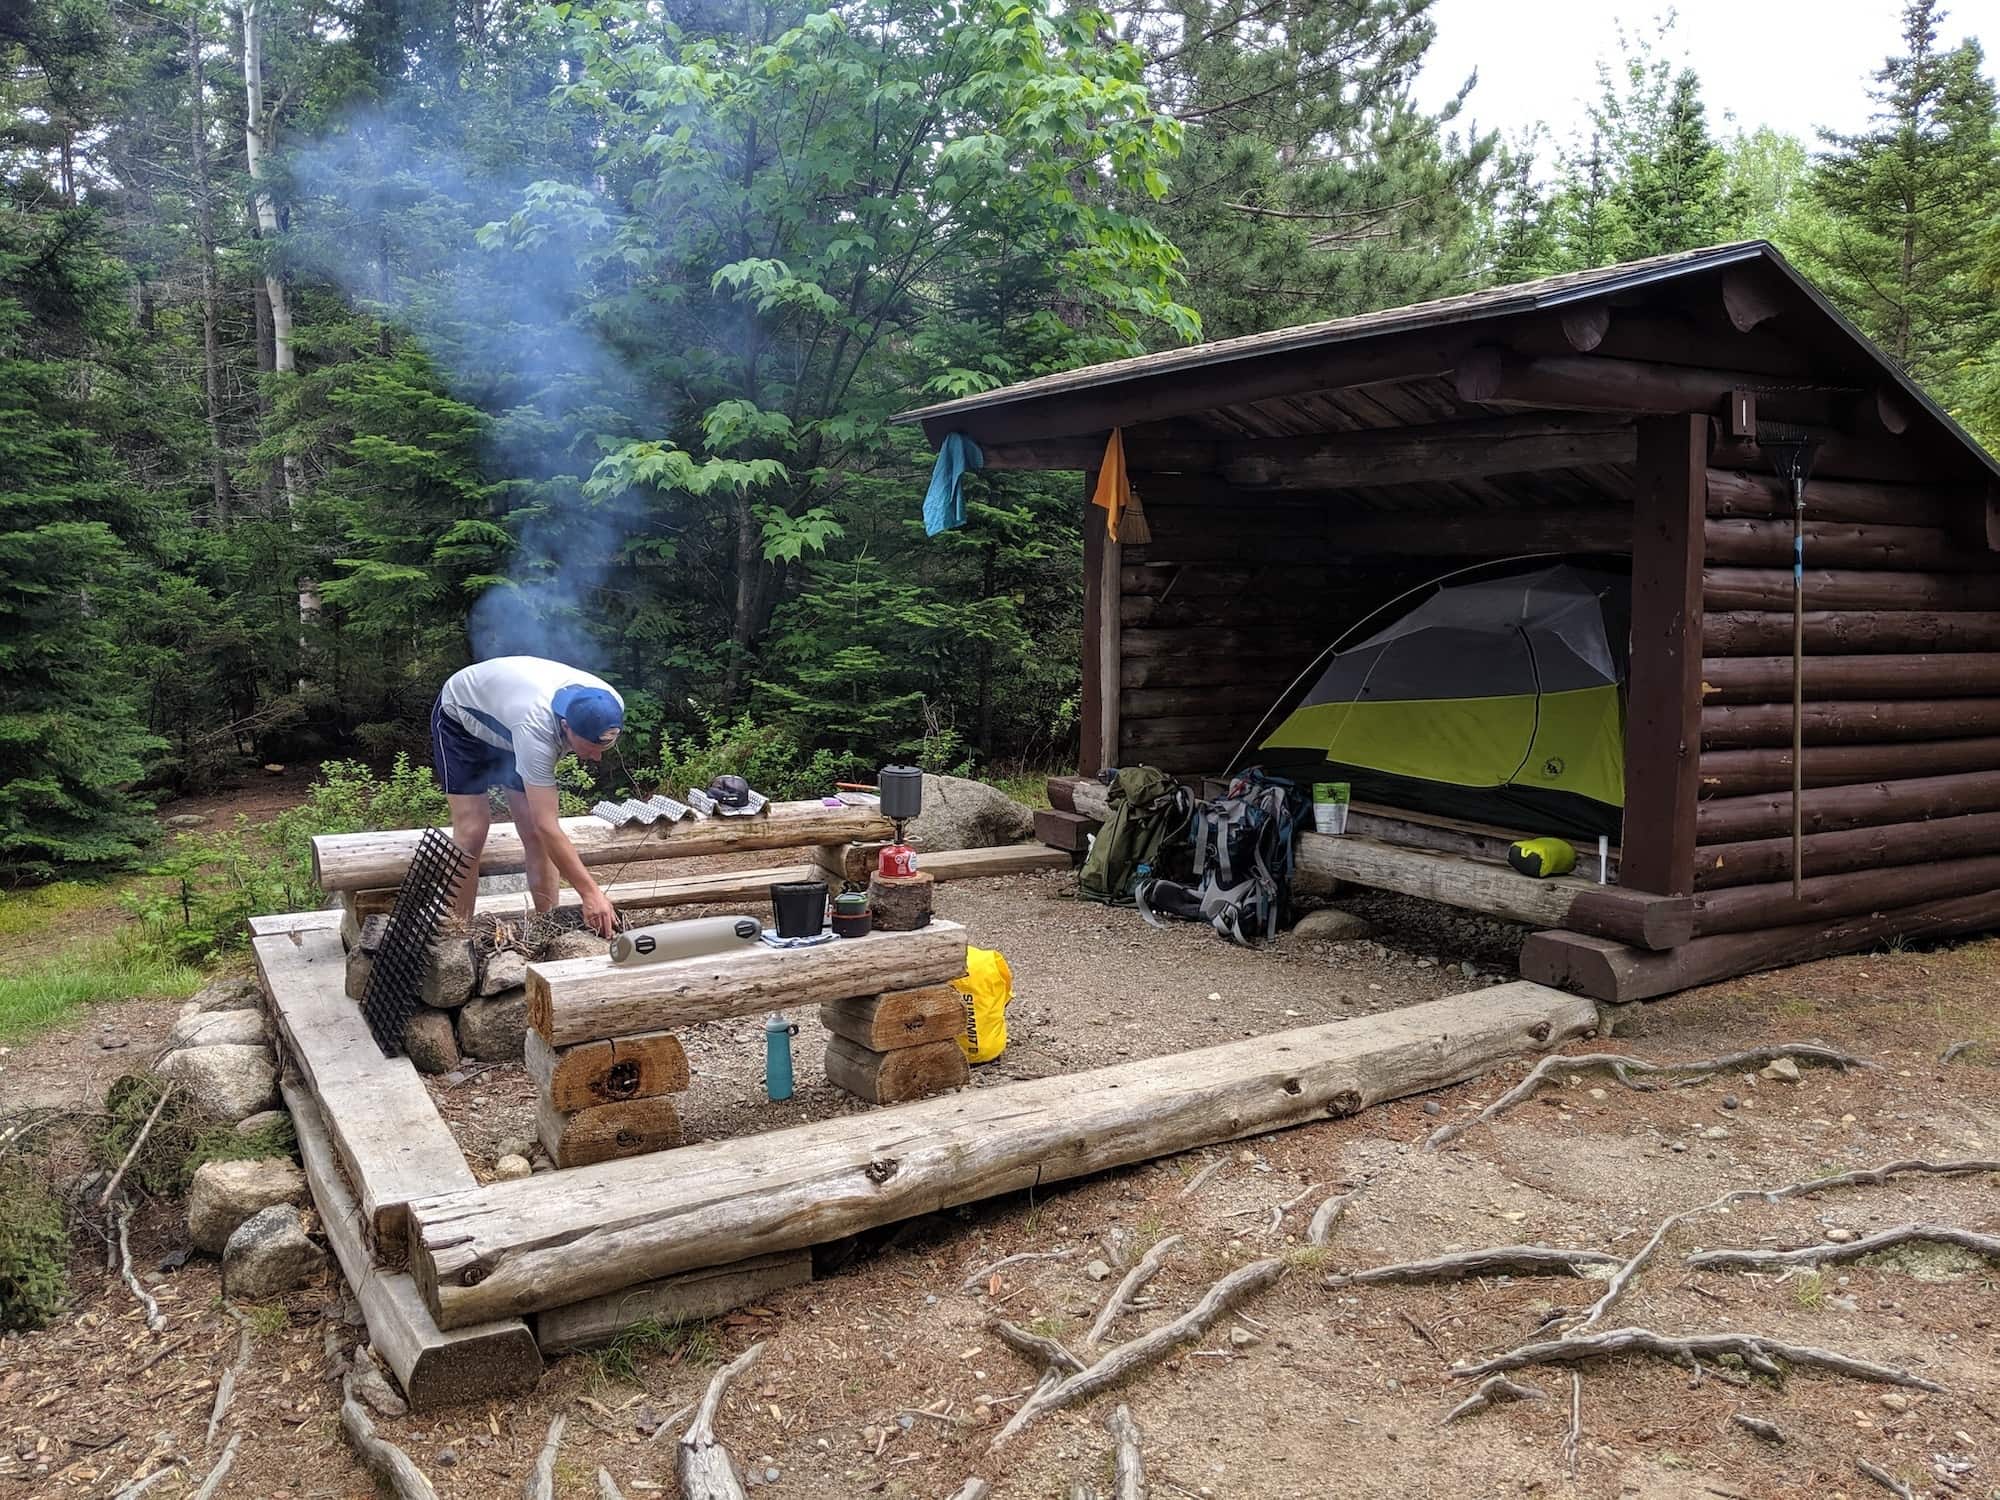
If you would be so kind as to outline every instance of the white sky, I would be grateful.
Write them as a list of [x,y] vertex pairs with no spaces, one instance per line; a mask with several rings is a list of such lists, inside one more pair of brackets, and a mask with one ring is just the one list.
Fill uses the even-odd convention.
[[[1720,137],[1765,123],[1814,143],[1818,125],[1853,133],[1867,123],[1869,75],[1899,50],[1899,0],[1679,0],[1665,55],[1690,62],[1702,79],[1711,128]],[[1471,71],[1479,75],[1466,112],[1482,130],[1499,128],[1509,139],[1543,119],[1559,145],[1586,124],[1585,105],[1596,92],[1595,60],[1618,57],[1616,27],[1651,35],[1665,0],[1436,0],[1432,13],[1439,31],[1416,92],[1431,107],[1445,101]],[[1976,35],[1984,47],[1989,75],[2000,58],[2000,0],[1947,0],[1940,45]]]

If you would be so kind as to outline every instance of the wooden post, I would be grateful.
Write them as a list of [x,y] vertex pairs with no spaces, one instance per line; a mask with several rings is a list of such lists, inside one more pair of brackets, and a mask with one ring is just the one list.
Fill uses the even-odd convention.
[[1097,470],[1085,471],[1083,496],[1084,584],[1084,620],[1082,681],[1081,772],[1090,776],[1103,766],[1119,763],[1120,575],[1123,548],[1105,534],[1106,516],[1090,503],[1097,483]]
[[1692,893],[1701,724],[1702,561],[1709,426],[1706,416],[1647,418],[1639,424],[1633,543],[1631,650],[1625,759],[1626,794],[1620,879],[1626,888],[1666,895]]

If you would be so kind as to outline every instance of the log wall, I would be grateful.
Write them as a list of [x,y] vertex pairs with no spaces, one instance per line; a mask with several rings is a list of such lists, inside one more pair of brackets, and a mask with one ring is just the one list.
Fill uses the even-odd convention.
[[2000,554],[1988,549],[1982,498],[1967,491],[1883,482],[1809,481],[1805,517],[1804,895],[1792,895],[1790,497],[1769,477],[1711,470],[1704,541],[1701,793],[1696,822],[1696,936],[1721,938],[1868,917],[1878,922],[1925,903],[1979,901],[2000,887]]

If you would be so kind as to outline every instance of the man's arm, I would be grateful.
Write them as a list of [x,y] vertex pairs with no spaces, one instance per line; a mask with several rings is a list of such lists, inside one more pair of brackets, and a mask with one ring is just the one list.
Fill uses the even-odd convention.
[[561,826],[557,790],[552,786],[527,785],[523,793],[536,836],[560,875],[578,892],[586,925],[600,936],[609,937],[616,927],[615,909],[596,882]]

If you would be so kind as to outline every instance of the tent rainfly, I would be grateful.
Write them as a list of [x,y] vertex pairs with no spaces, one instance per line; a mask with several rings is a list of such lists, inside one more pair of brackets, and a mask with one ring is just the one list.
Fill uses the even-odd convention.
[[[1767,243],[1710,248],[1064,372],[909,413],[935,446],[957,433],[981,452],[985,471],[1081,469],[1086,501],[1114,431],[1147,522],[1122,536],[1085,505],[1081,769],[1147,762],[1189,779],[1225,772],[1247,741],[1260,759],[1349,768],[1360,793],[1345,840],[1308,840],[1316,869],[1534,923],[1520,955],[1523,976],[1625,1001],[1899,937],[1923,939],[2000,927],[2000,465]],[[1488,587],[1434,588],[1437,579],[1527,556],[1580,556],[1629,573],[1629,588],[1562,603],[1584,566],[1515,592],[1523,613],[1503,630]],[[1555,829],[1616,831],[1615,883],[1531,879],[1504,868],[1506,841]],[[1800,510],[1783,460],[1813,440]]]

